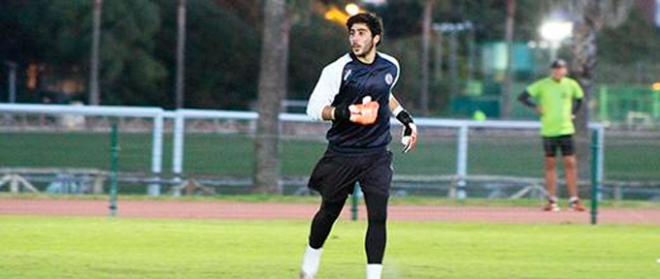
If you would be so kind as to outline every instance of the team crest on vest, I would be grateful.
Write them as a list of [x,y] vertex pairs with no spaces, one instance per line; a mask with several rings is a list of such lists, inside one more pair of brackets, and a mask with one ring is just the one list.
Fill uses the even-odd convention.
[[351,68],[350,70],[349,68],[344,75],[344,76],[343,80],[346,81],[352,72]]
[[389,85],[391,85],[393,81],[393,77],[391,73],[387,73],[385,76],[385,82]]

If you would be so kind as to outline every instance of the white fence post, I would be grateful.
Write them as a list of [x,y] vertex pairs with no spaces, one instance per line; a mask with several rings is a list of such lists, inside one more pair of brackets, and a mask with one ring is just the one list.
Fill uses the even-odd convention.
[[462,125],[459,129],[458,137],[457,156],[456,182],[457,188],[457,198],[460,200],[465,199],[467,195],[466,192],[466,181],[465,181],[467,173],[467,163],[468,141],[468,125]]
[[154,122],[152,144],[152,174],[155,181],[149,184],[148,189],[148,194],[151,196],[156,196],[160,195],[161,189],[160,179],[160,175],[162,170],[163,132],[163,113],[161,112],[154,116]]
[[[173,145],[173,152],[172,169],[174,176],[175,182],[180,182],[182,174],[183,168],[183,157],[185,125],[185,118],[184,114],[181,110],[177,110],[175,116],[174,128],[173,133],[174,140]],[[180,189],[176,186],[173,194],[176,196],[180,196]]]

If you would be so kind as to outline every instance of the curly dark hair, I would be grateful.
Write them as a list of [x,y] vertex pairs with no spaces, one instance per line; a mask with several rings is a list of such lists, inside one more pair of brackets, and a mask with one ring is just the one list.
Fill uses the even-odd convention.
[[373,36],[380,35],[381,39],[378,44],[382,41],[383,37],[383,25],[381,19],[376,15],[372,13],[360,13],[350,17],[347,22],[346,26],[349,31],[354,24],[359,23],[366,24]]

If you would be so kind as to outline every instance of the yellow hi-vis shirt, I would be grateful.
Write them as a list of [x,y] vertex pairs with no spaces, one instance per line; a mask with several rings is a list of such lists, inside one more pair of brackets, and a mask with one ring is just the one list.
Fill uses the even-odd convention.
[[529,86],[526,90],[535,100],[542,109],[541,122],[542,126],[541,131],[541,135],[545,137],[551,137],[574,134],[575,130],[572,119],[572,112],[573,100],[583,98],[584,93],[578,82],[570,78],[565,77],[558,81],[554,80],[551,76],[537,81]]

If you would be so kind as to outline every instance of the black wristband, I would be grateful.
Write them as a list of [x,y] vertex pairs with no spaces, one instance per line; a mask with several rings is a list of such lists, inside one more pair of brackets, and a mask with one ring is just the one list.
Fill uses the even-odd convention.
[[533,102],[531,100],[531,96],[528,91],[525,90],[525,91],[518,96],[518,100],[523,104],[528,107],[532,108],[536,108],[538,106]]
[[396,115],[396,119],[400,121],[403,125],[407,126],[412,123],[414,123],[412,116],[405,110],[403,110]]
[[574,115],[580,110],[582,103],[582,99],[575,99],[573,103],[572,112],[573,116]]
[[349,121],[350,119],[350,112],[348,108],[348,106],[340,105],[338,106],[336,106],[334,110],[334,121],[342,121],[340,122]]

